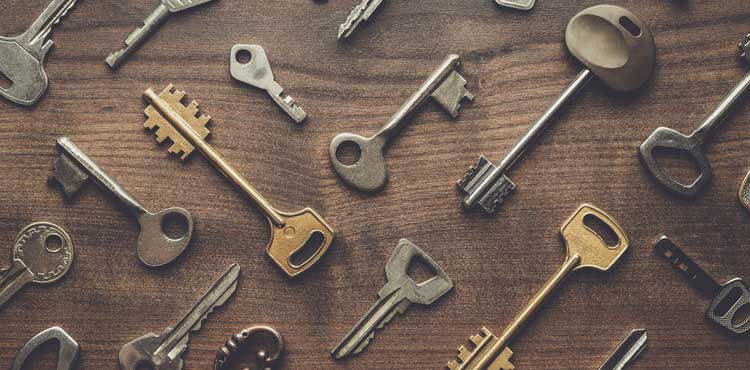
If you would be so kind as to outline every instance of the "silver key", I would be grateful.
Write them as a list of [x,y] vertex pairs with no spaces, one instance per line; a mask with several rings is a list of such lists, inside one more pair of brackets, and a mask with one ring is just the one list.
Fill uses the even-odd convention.
[[[230,58],[230,72],[233,78],[244,83],[248,84],[266,91],[276,103],[280,107],[297,123],[301,123],[306,119],[307,115],[295,102],[292,97],[284,94],[284,89],[276,82],[264,49],[259,45],[249,45],[237,44],[231,49]],[[245,63],[241,62],[238,58],[238,53],[246,52],[250,54],[250,60]]]
[[[101,187],[113,195],[138,222],[140,227],[137,243],[137,253],[140,260],[145,264],[152,267],[162,266],[172,261],[182,254],[190,242],[193,230],[193,219],[190,213],[183,208],[173,207],[154,213],[147,210],[133,197],[124,190],[115,180],[110,177],[90,158],[67,137],[62,137],[57,139],[57,145],[62,154],[53,162],[54,174],[48,181],[51,185],[57,185],[62,189],[65,200],[70,200],[90,178]],[[185,233],[177,239],[168,236],[163,229],[163,225],[170,220],[182,223],[185,227]]]
[[[331,354],[336,359],[341,359],[347,356],[360,353],[374,336],[376,329],[382,329],[395,315],[404,313],[412,303],[430,305],[453,288],[453,282],[439,265],[428,255],[415,245],[405,239],[401,239],[386,265],[387,284],[378,292],[379,298],[372,307],[336,347]],[[430,266],[435,276],[419,284],[415,283],[408,275],[409,264],[414,258],[418,258],[425,263]]]
[[65,275],[72,265],[74,254],[73,244],[68,234],[60,227],[51,223],[41,222],[28,225],[18,234],[14,247],[11,267],[0,270],[0,307],[28,283],[49,284],[57,281]]
[[235,292],[240,272],[240,265],[232,264],[226,271],[175,326],[166,328],[161,334],[149,333],[138,338],[124,345],[119,353],[119,364],[121,370],[135,370],[145,365],[156,370],[181,370],[183,366],[183,361],[181,357],[188,345],[190,332],[200,329],[202,321],[216,308],[225,303]]
[[535,0],[495,0],[496,4],[507,7],[522,10],[531,10],[535,4]]
[[59,327],[51,327],[41,332],[33,337],[20,349],[10,367],[10,370],[22,370],[26,361],[30,356],[34,352],[45,344],[51,341],[56,341],[58,344],[58,358],[56,370],[72,370],[75,366],[78,358],[79,350],[79,344],[63,329]]
[[18,104],[25,105],[32,105],[36,103],[48,87],[48,80],[44,67],[46,56],[54,44],[49,38],[52,27],[72,8],[77,0],[53,0],[25,32],[18,36],[10,38],[0,37],[0,74],[5,75],[12,85],[6,88],[0,87],[0,95]]
[[636,329],[631,332],[620,344],[598,370],[622,370],[636,359],[646,346],[648,337],[645,329]]
[[[375,191],[380,189],[387,183],[387,165],[384,158],[384,149],[389,142],[428,99],[432,96],[454,118],[458,116],[461,102],[464,98],[471,100],[475,98],[465,87],[466,81],[455,69],[460,63],[458,55],[450,54],[440,66],[374,136],[367,138],[350,133],[343,133],[336,136],[332,141],[329,148],[329,154],[334,169],[342,179],[350,185],[362,191]],[[355,164],[345,164],[339,160],[339,149],[341,145],[349,142],[359,147],[360,155]]]
[[361,22],[370,18],[370,17],[381,4],[384,0],[362,0],[360,4],[355,7],[344,23],[339,26],[338,39],[348,38],[356,29]]
[[106,63],[113,69],[117,69],[136,51],[146,40],[150,36],[165,22],[169,15],[187,9],[212,1],[213,0],[160,0],[159,6],[143,21],[143,25],[139,27],[128,35],[125,41],[126,47],[120,50],[112,53],[106,58]]

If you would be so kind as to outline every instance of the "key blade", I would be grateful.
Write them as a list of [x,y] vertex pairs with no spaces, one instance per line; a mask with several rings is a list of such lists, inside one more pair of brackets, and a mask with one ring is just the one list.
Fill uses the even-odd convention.
[[[629,239],[617,222],[609,215],[603,211],[589,204],[583,204],[578,209],[563,225],[560,232],[565,242],[567,259],[578,258],[579,262],[573,269],[591,268],[603,271],[609,270],[622,256],[626,252],[630,245]],[[600,234],[586,225],[594,221],[601,226],[607,227],[617,239],[617,244],[613,246],[609,245]]]
[[181,104],[186,92],[175,89],[171,83],[158,96],[150,87],[144,94],[144,98],[151,103],[144,112],[149,119],[143,124],[145,128],[155,131],[157,142],[161,143],[168,138],[172,143],[169,152],[180,156],[184,161],[195,148],[171,123],[170,119],[183,119],[196,135],[205,140],[210,132],[206,126],[212,117],[205,115],[196,116],[199,111],[197,102],[193,101],[187,106]]
[[23,287],[34,280],[34,275],[20,259],[14,258],[10,267],[2,270],[0,270],[0,308],[8,301]]
[[346,20],[339,28],[338,39],[348,38],[356,29],[361,22],[368,19],[381,4],[383,0],[362,0],[362,2],[354,8]]
[[51,40],[47,40],[53,26],[59,23],[59,22],[75,4],[77,0],[53,0],[34,22],[27,30],[22,37],[25,48],[41,62],[53,44]]
[[76,194],[89,178],[88,173],[66,154],[61,154],[53,163],[53,175],[48,178],[48,184],[61,189],[66,200],[70,200]]
[[[488,214],[494,213],[497,207],[501,205],[507,197],[513,193],[517,186],[511,179],[503,174],[488,190],[485,194],[481,196],[476,204]],[[486,157],[480,156],[477,162],[466,173],[462,179],[457,182],[459,189],[468,196],[477,191],[481,183],[488,179],[496,168]]]
[[213,1],[214,0],[161,0],[161,2],[171,13],[175,13],[187,9],[200,5]]
[[631,332],[620,344],[610,356],[602,365],[598,370],[622,370],[636,359],[646,346],[648,338],[647,333],[645,329],[636,329]]
[[467,81],[459,73],[454,70],[432,93],[431,96],[447,111],[448,111],[454,119],[459,115],[459,111],[461,107],[461,100],[466,99],[473,102],[475,96],[469,92],[466,88]]
[[683,276],[693,283],[695,287],[701,291],[706,297],[715,297],[722,289],[721,285],[712,278],[696,263],[689,257],[668,237],[664,235],[659,238],[654,249],[655,254],[663,257],[670,261],[674,268],[683,274]]

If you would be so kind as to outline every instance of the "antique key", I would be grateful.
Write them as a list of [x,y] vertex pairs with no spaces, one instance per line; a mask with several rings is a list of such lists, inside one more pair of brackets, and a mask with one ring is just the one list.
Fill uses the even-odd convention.
[[601,366],[598,370],[622,370],[637,358],[646,346],[648,338],[647,333],[645,329],[635,329],[627,336]]
[[[566,246],[566,259],[559,271],[551,278],[507,327],[499,337],[492,334],[487,328],[483,328],[480,334],[471,336],[470,341],[474,347],[473,351],[463,346],[459,347],[458,359],[448,363],[447,367],[451,370],[513,370],[514,367],[510,361],[513,352],[507,345],[526,321],[530,318],[541,305],[549,294],[556,289],[569,273],[580,269],[589,268],[607,272],[619,259],[629,247],[629,240],[618,224],[609,215],[591,205],[583,204],[565,223],[560,230]],[[617,244],[613,246],[608,245],[603,238],[587,225],[587,220],[598,220],[600,225],[606,225],[617,238]]]
[[[67,137],[57,138],[57,145],[62,153],[53,163],[54,175],[47,181],[52,185],[57,185],[63,191],[64,199],[69,200],[77,193],[87,180],[91,179],[103,189],[113,195],[138,222],[140,227],[137,243],[137,253],[140,260],[145,264],[152,267],[162,266],[171,262],[181,255],[190,242],[193,231],[193,219],[190,213],[185,209],[176,207],[168,208],[155,213],[148,211],[133,197],[124,190],[115,180],[110,177],[90,158]],[[166,223],[171,220],[182,222],[186,229],[183,235],[176,239],[166,234],[163,228]]]
[[[386,184],[388,175],[384,154],[385,147],[416,112],[418,108],[432,96],[435,100],[455,118],[459,115],[460,104],[463,99],[473,100],[474,96],[465,88],[466,81],[455,69],[460,63],[458,55],[450,54],[440,66],[374,136],[367,138],[349,133],[343,133],[336,136],[330,144],[329,153],[333,167],[340,177],[351,186],[363,191],[375,191],[380,189]],[[350,165],[342,163],[339,159],[339,149],[341,145],[349,142],[359,147],[360,155],[356,163]]]
[[533,8],[535,4],[535,0],[495,0],[496,4],[507,7],[522,10],[529,10]]
[[35,350],[50,341],[56,341],[59,345],[57,366],[55,370],[72,370],[77,361],[79,352],[79,345],[66,331],[59,327],[51,327],[41,332],[33,337],[20,349],[10,367],[10,370],[21,370],[27,359]]
[[750,305],[750,292],[744,281],[739,278],[732,279],[722,285],[712,278],[667,237],[663,236],[656,242],[655,253],[669,260],[673,266],[685,276],[704,295],[713,299],[706,313],[710,320],[730,333],[738,335],[750,335],[750,319],[738,317],[738,313],[744,307]]
[[[380,329],[398,314],[403,314],[409,307],[413,303],[424,305],[430,305],[453,288],[453,283],[443,269],[428,255],[407,239],[401,239],[386,265],[386,276],[388,281],[378,294],[379,298],[371,308],[337,346],[331,353],[335,359],[341,359],[347,356],[360,353],[374,336],[376,329]],[[408,274],[409,263],[416,257],[431,267],[435,276],[417,285]]]
[[[225,161],[205,140],[209,132],[205,125],[211,120],[209,116],[203,115],[196,117],[198,106],[194,100],[187,108],[181,102],[186,92],[177,90],[173,92],[174,87],[170,85],[158,95],[150,88],[144,94],[144,98],[152,104],[145,109],[145,114],[149,117],[144,126],[149,129],[154,129],[159,144],[168,138],[173,142],[168,152],[180,155],[183,160],[197,147],[208,160],[245,195],[255,203],[266,216],[271,227],[271,240],[266,249],[267,253],[278,266],[292,278],[310,268],[325,254],[334,238],[334,231],[314,209],[307,208],[291,213],[278,211],[246,180]],[[300,260],[299,255],[306,250],[315,250],[313,254]],[[315,247],[307,249],[306,246]]]
[[381,4],[384,0],[361,0],[361,3],[356,6],[350,14],[344,23],[339,26],[338,39],[340,40],[349,37],[356,29],[361,22],[369,19],[370,17]]
[[[667,189],[675,194],[687,197],[693,197],[708,184],[712,176],[712,168],[704,152],[703,147],[730,115],[750,86],[750,73],[747,73],[741,80],[720,103],[718,107],[708,116],[704,120],[697,129],[689,135],[685,135],[675,130],[665,127],[659,127],[641,144],[639,152],[646,167],[654,178]],[[686,184],[675,179],[662,169],[654,156],[654,151],[659,148],[687,153],[698,167],[699,175],[692,183]],[[750,49],[750,34],[748,34],[743,42],[738,45],[743,59],[750,61],[748,53]]]
[[566,35],[566,44],[571,53],[586,66],[527,132],[498,165],[493,164],[482,155],[457,184],[460,191],[466,194],[463,203],[463,207],[470,208],[477,206],[488,213],[492,213],[515,190],[516,185],[506,174],[512,166],[551,123],[554,116],[596,75],[607,85],[614,90],[623,92],[638,89],[647,81],[652,72],[655,61],[655,47],[653,38],[645,23],[627,9],[612,5],[598,5],[584,10],[573,17],[567,26]]
[[67,273],[72,265],[74,254],[73,244],[68,234],[60,227],[54,224],[46,222],[40,222],[28,225],[19,233],[15,241],[12,263],[10,267],[0,270],[0,307],[24,286],[29,283],[49,284],[57,281]]
[[23,34],[10,38],[0,36],[0,74],[5,75],[12,85],[5,87],[0,86],[0,95],[18,104],[25,105],[31,105],[35,104],[48,87],[48,80],[44,67],[44,62],[48,53],[54,44],[49,38],[52,28],[74,5],[77,0],[53,0],[48,6]]
[[240,265],[232,264],[223,274],[195,304],[187,314],[173,327],[166,328],[161,334],[149,333],[138,338],[124,345],[119,353],[119,363],[121,370],[136,370],[145,365],[156,370],[181,370],[183,366],[183,361],[181,357],[188,345],[190,332],[200,329],[202,321],[216,308],[224,304],[235,292],[240,272]]
[[[270,350],[265,346],[260,347],[255,354],[256,365],[255,369],[264,370],[270,370],[279,362],[285,351],[285,345],[283,337],[280,332],[270,325],[265,325],[261,324],[251,326],[232,336],[226,343],[217,353],[214,364],[214,370],[226,370],[230,364],[238,359],[241,353],[250,347],[254,341],[258,341],[264,337],[270,338],[272,346]],[[246,366],[243,370],[249,370]]]
[[[307,117],[306,113],[297,105],[292,97],[284,94],[284,89],[276,82],[264,49],[259,45],[249,45],[237,44],[231,49],[230,58],[230,72],[233,78],[237,80],[256,87],[265,90],[277,104],[280,107],[297,123],[302,123]],[[246,62],[241,62],[238,55],[243,53],[249,53],[251,59]]]
[[126,46],[122,49],[112,53],[105,60],[111,69],[115,70],[121,66],[135,51],[138,48],[162,25],[171,14],[180,12],[187,9],[212,1],[213,0],[160,0],[159,6],[143,21],[143,25],[138,28],[128,35],[125,41]]

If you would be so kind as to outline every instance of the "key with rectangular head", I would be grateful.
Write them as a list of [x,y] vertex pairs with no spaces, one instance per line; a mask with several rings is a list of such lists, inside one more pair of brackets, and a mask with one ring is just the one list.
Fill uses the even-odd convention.
[[[264,49],[259,45],[249,45],[237,44],[231,49],[230,58],[230,72],[233,78],[237,80],[264,90],[268,93],[277,104],[280,107],[297,123],[302,123],[307,117],[306,113],[299,107],[291,96],[285,94],[283,88],[276,82]],[[238,58],[244,53],[248,53],[251,56],[248,62],[243,62]]]
[[74,6],[76,0],[53,0],[26,31],[20,35],[9,38],[0,36],[0,73],[6,76],[11,84],[8,88],[0,87],[0,96],[20,105],[32,105],[36,103],[48,87],[48,78],[44,69],[44,63],[47,55],[54,43],[49,37],[53,26]]
[[[384,153],[387,144],[396,136],[399,131],[428,99],[432,96],[454,118],[458,117],[461,101],[465,98],[472,101],[474,97],[465,87],[467,81],[455,70],[460,62],[458,55],[450,54],[440,66],[390,119],[376,134],[368,138],[350,133],[343,133],[336,136],[332,141],[329,148],[329,154],[334,169],[344,181],[355,188],[363,191],[372,192],[382,189],[386,184],[388,176]],[[358,160],[352,164],[346,164],[340,160],[339,148],[345,144],[353,144],[360,148]]]
[[750,335],[750,319],[737,317],[743,308],[750,305],[750,292],[745,282],[739,278],[732,279],[722,285],[711,277],[696,263],[689,257],[671,240],[667,236],[663,236],[656,242],[655,253],[665,258],[693,284],[699,291],[713,300],[705,314],[711,321],[731,334],[745,336]]
[[466,194],[462,205],[467,208],[479,208],[491,215],[516,188],[516,184],[506,175],[512,166],[551,123],[553,118],[595,75],[613,90],[623,92],[636,90],[645,84],[652,72],[655,62],[655,47],[653,38],[645,23],[627,9],[612,5],[599,5],[582,10],[570,20],[566,32],[566,42],[569,52],[586,66],[527,132],[497,166],[482,156],[457,183],[459,190]]
[[496,4],[507,7],[522,10],[531,10],[535,4],[535,0],[495,0]]
[[[566,247],[566,258],[562,266],[497,338],[489,329],[483,328],[481,333],[470,337],[473,349],[462,346],[458,348],[459,354],[457,360],[449,362],[447,366],[449,370],[511,370],[515,368],[509,360],[513,353],[507,345],[542,304],[549,294],[557,288],[571,272],[582,269],[593,269],[601,271],[608,271],[620,258],[628,248],[630,243],[625,233],[612,217],[591,205],[583,204],[563,225],[560,232]],[[587,224],[596,219],[600,225],[606,225],[618,240],[616,245],[611,246]]]
[[40,222],[28,225],[17,235],[14,246],[11,266],[0,270],[0,308],[5,303],[22,288],[29,283],[48,284],[58,281],[68,272],[73,262],[74,254],[74,246],[69,236],[65,230],[54,224],[46,222]]
[[30,355],[47,343],[55,340],[58,344],[58,358],[56,370],[71,370],[75,367],[79,353],[79,345],[66,331],[59,327],[51,327],[41,332],[33,337],[20,349],[10,367],[10,370],[21,370],[26,361]]
[[[62,153],[53,163],[54,173],[48,180],[50,185],[57,186],[62,190],[65,200],[69,202],[85,183],[90,179],[117,199],[127,211],[132,216],[137,220],[140,228],[136,246],[139,259],[145,264],[152,267],[162,266],[173,261],[184,252],[191,240],[194,226],[192,215],[185,209],[177,207],[168,208],[155,213],[147,210],[144,206],[128,193],[113,179],[106,174],[101,168],[67,137],[57,138],[57,146]],[[164,230],[164,225],[171,221],[181,223],[185,228],[184,233],[180,237],[167,235]]]
[[[184,91],[175,90],[171,84],[159,94],[149,88],[144,94],[144,99],[151,103],[144,111],[148,118],[144,125],[147,129],[155,130],[156,138],[159,144],[168,138],[172,143],[168,152],[179,155],[184,160],[197,148],[219,171],[264,213],[268,220],[271,228],[271,239],[266,249],[267,254],[288,276],[295,277],[315,265],[330,247],[334,237],[334,231],[317,212],[308,207],[296,212],[288,213],[277,210],[210,145],[205,139],[209,133],[207,125],[211,117],[204,115],[198,116],[198,104],[194,101],[186,107],[181,101],[185,95]],[[301,252],[314,251],[309,257],[300,258]]]
[[[381,329],[398,314],[403,314],[409,307],[413,303],[424,305],[430,305],[453,288],[453,283],[443,269],[427,254],[407,239],[401,239],[388,261],[385,268],[387,283],[378,293],[379,298],[371,308],[334,349],[331,353],[335,359],[341,359],[361,352],[369,343],[374,336],[376,330]],[[419,284],[409,277],[408,270],[411,261],[415,258],[419,259],[430,267],[435,276]]]
[[160,0],[158,7],[144,20],[142,25],[128,35],[125,41],[126,47],[110,54],[105,61],[110,68],[114,70],[118,69],[146,40],[149,37],[163,24],[170,15],[214,0]]
[[181,357],[188,345],[190,332],[200,330],[202,321],[216,308],[224,304],[235,292],[240,272],[240,265],[232,264],[212,286],[204,294],[193,306],[183,318],[174,327],[167,327],[161,334],[148,333],[124,345],[119,352],[119,364],[121,370],[135,370],[147,366],[155,370],[181,370],[183,366],[183,361]]
[[356,29],[362,21],[368,20],[378,7],[382,4],[383,0],[361,0],[361,3],[354,8],[344,23],[339,26],[338,39],[340,40],[349,37]]

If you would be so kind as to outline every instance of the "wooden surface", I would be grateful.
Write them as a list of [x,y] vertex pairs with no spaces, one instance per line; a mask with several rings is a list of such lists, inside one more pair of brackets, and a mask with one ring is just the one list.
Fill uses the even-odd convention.
[[[209,317],[200,332],[192,333],[184,369],[211,369],[215,352],[229,335],[252,323],[267,322],[281,330],[289,343],[284,369],[440,369],[456,355],[455,348],[484,325],[499,333],[562,262],[563,250],[557,233],[562,222],[583,202],[593,203],[613,215],[633,239],[632,249],[610,274],[579,272],[570,278],[512,343],[517,369],[596,369],[631,328],[646,327],[650,336],[649,348],[631,369],[748,369],[750,341],[728,338],[703,316],[709,302],[651,251],[656,237],[666,232],[720,282],[736,276],[750,279],[750,217],[737,201],[737,187],[750,166],[749,106],[743,104],[707,148],[715,173],[709,188],[695,200],[677,199],[655,184],[638,161],[637,146],[659,125],[690,132],[746,72],[734,45],[749,29],[750,10],[744,0],[702,1],[611,1],[629,8],[650,24],[658,49],[656,73],[642,91],[620,97],[595,81],[573,102],[510,173],[520,188],[494,217],[462,210],[455,183],[481,153],[498,161],[581,68],[562,43],[565,24],[576,12],[599,1],[539,0],[533,12],[523,13],[501,8],[488,0],[427,0],[389,1],[346,42],[336,42],[337,29],[356,3],[352,0],[224,0],[170,19],[116,74],[110,71],[103,60],[155,6],[156,0],[82,0],[52,33],[56,45],[46,63],[50,89],[36,107],[21,108],[0,99],[0,239],[7,258],[16,233],[28,223],[45,220],[60,224],[72,235],[77,251],[73,269],[58,285],[27,287],[0,310],[0,368],[6,367],[27,339],[51,325],[62,325],[81,345],[80,369],[115,369],[120,346],[138,336],[174,324],[229,263],[239,262],[244,270],[235,297]],[[144,130],[142,91],[170,83],[186,90],[212,118],[210,142],[283,211],[313,206],[337,231],[337,241],[318,267],[296,280],[288,280],[263,253],[269,236],[266,219],[196,153],[184,164]],[[387,153],[391,179],[384,192],[365,196],[344,185],[329,167],[328,144],[338,132],[374,133],[449,53],[460,53],[469,88],[477,97],[454,122],[432,101],[424,106]],[[60,193],[46,184],[56,152],[54,139],[65,134],[152,211],[175,205],[190,209],[197,221],[194,242],[177,262],[160,269],[146,268],[135,256],[136,225],[104,191],[89,185],[72,204],[64,204]],[[385,328],[361,356],[335,363],[328,352],[371,305],[384,282],[383,265],[400,238],[408,238],[428,252],[454,278],[456,289],[429,307],[414,307]],[[261,91],[231,80],[228,69],[228,52],[236,42],[265,45],[277,79],[310,115],[307,123],[298,127]],[[47,0],[4,0],[0,35],[14,35],[24,30],[47,4]],[[52,353],[35,360],[36,369],[53,368]]]

